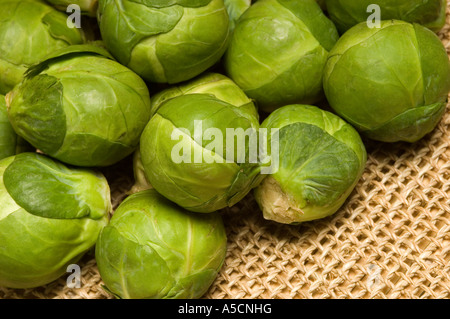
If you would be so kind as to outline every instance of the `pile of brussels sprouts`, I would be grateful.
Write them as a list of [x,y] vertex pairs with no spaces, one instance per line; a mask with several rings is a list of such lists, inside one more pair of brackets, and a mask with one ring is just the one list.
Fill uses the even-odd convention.
[[[433,131],[445,112],[450,83],[449,55],[436,34],[445,24],[446,0],[393,0],[173,0],[0,0],[0,217],[0,287],[31,288],[48,284],[64,275],[68,266],[78,262],[92,248],[106,289],[118,298],[200,298],[209,290],[225,260],[228,240],[221,214],[223,208],[234,206],[252,192],[264,218],[273,222],[295,225],[332,215],[344,204],[363,174],[367,158],[365,141],[414,143]],[[101,171],[131,157],[135,183],[125,199],[113,212],[109,182]],[[381,20],[375,27],[368,24],[368,6],[375,4],[380,8]],[[77,13],[81,13],[81,26],[77,26]]]

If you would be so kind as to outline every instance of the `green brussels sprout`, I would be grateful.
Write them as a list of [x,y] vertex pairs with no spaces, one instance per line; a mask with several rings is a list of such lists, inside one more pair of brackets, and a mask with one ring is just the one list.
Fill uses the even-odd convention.
[[89,167],[100,166],[108,166],[116,163],[134,152],[138,147],[140,136],[150,118],[150,101],[148,88],[143,80],[135,73],[108,57],[108,53],[99,47],[88,45],[80,45],[67,48],[29,70],[25,79],[7,95],[10,121],[16,132],[36,148],[56,159],[72,165]]
[[17,135],[13,129],[9,121],[7,113],[5,97],[0,94],[0,160],[4,158],[18,154],[27,151],[32,150],[30,145],[26,141],[19,137]]
[[66,12],[67,9],[69,5],[77,5],[80,7],[81,11],[82,14],[91,17],[96,17],[97,10],[98,4],[98,0],[45,0],[59,10],[62,11]]
[[50,283],[66,273],[68,265],[75,263],[89,250],[94,246],[101,229],[107,225],[111,208],[110,190],[107,181],[102,174],[90,170],[69,168],[58,162],[38,153],[21,153],[21,154],[3,159],[0,164],[0,286],[12,288],[33,288]]
[[269,115],[260,127],[272,130],[268,138],[273,138],[275,131],[278,137],[277,150],[271,149],[270,152],[278,152],[278,170],[267,176],[255,190],[255,198],[261,209],[265,219],[287,224],[294,224],[319,219],[333,214],[340,208],[351,193],[362,175],[365,168],[367,157],[366,149],[357,131],[350,125],[336,115],[313,106],[305,105],[289,105],[278,109]]
[[106,286],[105,288],[117,297],[125,299],[196,299],[204,295],[215,279],[224,262],[227,248],[227,238],[221,215],[216,213],[206,215],[187,212],[162,196],[154,190],[150,189],[132,195],[125,199],[115,212],[109,224],[101,232],[96,247],[96,260],[101,277]]
[[436,34],[421,25],[396,20],[382,21],[380,28],[371,29],[365,23],[361,23],[351,29],[344,34],[330,53],[324,72],[324,89],[330,106],[343,118],[369,138],[384,142],[395,142],[400,141],[415,142],[433,130],[444,114],[450,82],[450,65],[446,50]]
[[81,29],[68,27],[67,16],[63,13],[56,10],[44,2],[39,0],[0,0],[0,94],[6,94],[17,84],[22,80],[24,74],[28,67],[38,62],[46,56],[56,50],[74,44],[81,44],[85,41],[83,33]]
[[340,33],[343,33],[355,25],[368,20],[374,12],[372,5],[378,5],[380,16],[380,20],[401,20],[408,22],[421,24],[429,28],[434,31],[438,31],[445,25],[446,19],[446,0],[354,0],[325,0],[330,19],[335,23]]
[[181,85],[169,88],[155,94],[152,99],[151,106],[152,114],[155,114],[161,105],[169,99],[182,95],[189,94],[207,94],[212,95],[218,99],[245,110],[248,114],[258,119],[259,117],[256,107],[252,100],[248,98],[242,90],[229,78],[219,73],[206,73],[192,80]]
[[230,32],[234,31],[235,26],[237,22],[240,17],[251,5],[252,0],[224,0],[224,3],[227,9],[230,21]]
[[139,1],[127,0],[99,0],[98,19],[102,37],[109,51],[116,57],[119,62],[133,70],[146,80],[152,82],[172,84],[188,80],[202,73],[219,61],[227,47],[229,35],[229,18],[223,0],[170,0],[166,1],[156,0]]
[[234,30],[229,47],[225,55],[225,68],[228,75],[248,96],[256,101],[261,110],[269,112],[284,105],[295,103],[303,103],[307,104],[319,101],[323,98],[322,81],[322,72],[329,52],[339,37],[334,25],[325,15],[315,0],[294,1],[290,0],[259,0],[244,12]]
[[248,194],[250,190],[260,182],[258,154],[251,149],[257,142],[259,123],[257,119],[244,108],[237,107],[208,94],[185,94],[168,100],[159,108],[147,125],[141,137],[140,148],[144,170],[148,181],[158,192],[187,210],[195,212],[209,213],[235,204]]

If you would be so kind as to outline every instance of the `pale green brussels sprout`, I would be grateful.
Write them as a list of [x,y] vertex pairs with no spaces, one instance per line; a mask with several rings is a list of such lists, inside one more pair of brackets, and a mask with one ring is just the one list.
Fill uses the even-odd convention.
[[224,3],[227,9],[230,21],[230,29],[231,33],[233,31],[238,20],[243,13],[251,6],[252,0],[224,0]]
[[400,141],[413,142],[417,141],[433,130],[444,114],[450,85],[450,65],[446,50],[436,34],[419,24],[412,24],[398,20],[382,21],[380,28],[370,28],[363,22],[352,28],[344,34],[330,53],[324,72],[324,88],[330,106],[342,117],[369,138],[385,142],[395,142]]
[[199,214],[188,212],[166,199],[154,190],[150,189],[131,195],[122,202],[115,212],[108,226],[103,229],[99,237],[96,247],[96,259],[99,271],[107,290],[119,298],[128,299],[197,299],[204,295],[215,279],[224,262],[227,248],[227,237],[220,213],[206,214]]
[[372,13],[380,12],[380,20],[390,20],[392,19],[421,24],[429,28],[434,31],[438,31],[445,25],[446,19],[446,12],[447,0],[353,0],[325,0],[328,14],[340,32],[343,33],[357,24],[368,20],[372,21]]
[[66,12],[69,6],[72,5],[78,5],[80,9],[82,14],[91,17],[95,17],[97,12],[98,2],[98,0],[45,0],[59,10],[62,11]]
[[81,29],[68,27],[67,15],[54,9],[43,1],[37,0],[0,0],[0,94],[6,94],[18,83],[22,80],[24,74],[28,67],[38,62],[46,56],[56,50],[74,44],[80,44],[84,42],[84,35]]
[[208,94],[213,96],[220,100],[228,103],[240,108],[250,115],[256,118],[260,118],[255,105],[251,99],[247,97],[243,91],[229,78],[219,73],[205,73],[198,77],[181,85],[172,87],[161,91],[152,96],[151,105],[152,114],[156,113],[156,112],[163,103],[170,99],[181,95],[192,94]]
[[143,80],[136,74],[111,58],[107,52],[99,47],[87,45],[69,47],[30,69],[24,80],[7,95],[10,121],[16,132],[36,148],[56,159],[69,164],[88,167],[113,165],[134,152],[138,147],[140,136],[150,118],[150,101],[148,88]]
[[257,144],[259,120],[245,108],[237,107],[212,95],[206,94],[186,94],[169,99],[158,108],[142,134],[140,148],[144,170],[148,181],[158,192],[187,210],[196,212],[209,213],[235,204],[248,194],[248,192],[260,182],[258,155],[251,147]]
[[9,121],[7,113],[5,97],[0,94],[0,159],[2,159],[25,151],[32,150],[30,145],[26,141],[21,138],[17,136]]
[[[269,141],[267,146],[276,145],[277,149],[269,148],[268,154],[271,154],[272,161],[277,158],[277,163],[278,170],[267,176],[255,190],[255,198],[263,213],[264,218],[286,224],[294,224],[319,219],[334,214],[343,204],[351,193],[361,177],[365,167],[367,156],[365,147],[357,131],[350,125],[336,115],[313,106],[305,105],[289,105],[278,109],[269,115],[260,127],[268,130]],[[279,140],[274,144],[269,140],[275,137]]]
[[102,174],[91,170],[70,168],[39,153],[23,153],[0,160],[0,286],[12,288],[33,288],[50,283],[66,273],[68,265],[76,263],[88,251],[94,246],[102,228],[107,225],[111,208],[110,190],[106,179]]
[[170,0],[166,1],[156,0],[139,1],[125,0],[99,0],[98,19],[102,37],[109,51],[116,57],[119,62],[135,71],[147,81],[161,83],[176,83],[188,80],[202,73],[219,61],[227,47],[229,35],[229,18],[223,0]]
[[292,1],[288,0],[259,0],[246,10],[239,20],[232,35],[229,47],[225,56],[225,68],[228,75],[249,97],[255,100],[263,111],[269,112],[284,105],[295,103],[309,104],[323,99],[322,80],[322,73],[328,54],[338,38],[338,33],[334,25],[325,15],[315,0]]

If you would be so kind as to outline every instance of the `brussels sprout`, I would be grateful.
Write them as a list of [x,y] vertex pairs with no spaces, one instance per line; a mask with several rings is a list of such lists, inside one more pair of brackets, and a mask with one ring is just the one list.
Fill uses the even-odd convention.
[[227,48],[229,33],[229,18],[223,0],[171,0],[167,1],[155,0],[140,1],[124,0],[99,0],[98,18],[101,35],[108,49],[120,62],[133,70],[148,81],[162,83],[176,83],[188,80],[200,74],[218,62]]
[[325,0],[327,6],[327,10],[331,20],[335,23],[340,33],[343,33],[352,27],[361,22],[367,21],[374,11],[370,5],[377,5],[380,10],[381,20],[389,20],[394,19],[417,23],[421,24],[435,31],[439,30],[445,25],[446,19],[446,0],[351,0]]
[[104,176],[99,173],[84,169],[72,169],[39,153],[23,153],[18,155],[6,158],[0,161],[0,277],[0,286],[15,288],[32,288],[52,282],[64,274],[68,265],[75,263],[94,245],[102,228],[107,225],[111,206],[109,186]]
[[23,152],[32,150],[30,145],[16,134],[11,125],[8,118],[7,113],[5,97],[0,94],[0,159],[2,159]]
[[256,142],[259,121],[245,110],[207,94],[186,94],[168,100],[159,108],[146,127],[141,138],[140,148],[145,174],[149,182],[158,192],[187,210],[206,213],[215,211],[234,204],[240,200],[255,186],[260,182],[258,155],[250,149]]
[[148,89],[144,81],[135,73],[108,57],[108,53],[100,48],[89,45],[69,47],[29,70],[25,79],[7,95],[7,103],[9,107],[9,117],[12,125],[16,132],[31,144],[52,157],[69,164],[88,167],[112,165],[134,152],[138,147],[140,136],[150,118],[150,101]]
[[277,172],[267,176],[255,190],[255,197],[263,213],[265,219],[287,224],[296,224],[326,217],[335,213],[343,204],[353,190],[360,178],[364,170],[367,157],[365,147],[357,131],[343,120],[334,114],[309,105],[288,105],[273,111],[260,127],[275,130],[278,136],[279,168]]
[[230,31],[232,32],[234,29],[237,22],[240,17],[251,5],[252,0],[224,0],[224,3],[227,9],[228,14],[230,19]]
[[294,103],[313,103],[323,98],[322,81],[322,73],[329,51],[338,39],[338,33],[333,23],[325,16],[317,3],[313,0],[294,1],[286,0],[260,0],[255,3],[241,16],[232,36],[229,47],[225,56],[225,68],[227,73],[236,84],[251,98],[257,101],[259,107],[264,111],[269,112],[284,105]]
[[137,299],[150,298],[154,299],[199,298],[204,295],[215,279],[224,262],[226,253],[227,239],[225,229],[220,214],[216,213],[206,215],[187,212],[157,193],[155,190],[147,190],[129,196],[116,210],[108,226],[103,229],[96,246],[96,259],[101,277],[108,290],[119,298],[130,299]]
[[15,85],[21,81],[24,73],[30,65],[37,63],[47,55],[56,50],[74,44],[80,44],[84,42],[84,36],[82,30],[77,28],[69,28],[67,24],[67,15],[56,10],[42,1],[36,0],[0,0],[0,94],[7,94]]
[[80,7],[81,11],[82,14],[91,17],[95,17],[97,12],[98,2],[98,0],[45,0],[48,2],[53,5],[59,10],[66,12],[67,9],[69,5],[77,5]]
[[448,57],[445,48],[437,36],[431,31],[420,25],[394,20],[382,21],[380,29],[371,29],[365,23],[361,23],[349,30],[338,42],[330,53],[324,72],[324,89],[330,105],[339,115],[352,124],[363,134],[370,138],[385,142],[395,142],[399,141],[414,142],[431,132],[440,120],[445,110],[447,97],[450,86],[450,70]]
[[260,119],[255,105],[252,100],[248,98],[242,90],[230,79],[222,74],[214,73],[206,73],[182,85],[166,89],[154,95],[151,102],[152,115],[156,112],[163,103],[169,99],[182,95],[189,94],[207,94],[212,95],[218,99],[233,105],[239,107],[251,116]]

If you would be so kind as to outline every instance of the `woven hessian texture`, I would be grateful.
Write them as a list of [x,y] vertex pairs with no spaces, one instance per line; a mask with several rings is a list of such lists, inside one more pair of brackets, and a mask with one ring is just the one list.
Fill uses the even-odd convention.
[[[446,114],[436,129],[420,141],[412,145],[404,143],[386,144],[367,141],[368,159],[366,169],[359,183],[343,207],[334,215],[324,219],[295,226],[283,225],[264,220],[251,194],[235,207],[222,211],[228,235],[228,250],[225,262],[217,278],[204,298],[225,299],[249,299],[264,298],[268,299],[321,298],[450,298],[450,104]],[[0,288],[0,298],[114,298],[102,289],[102,282],[97,269],[93,252],[89,252],[79,263],[81,267],[81,288],[68,288],[66,284],[67,275],[48,285],[34,289],[20,290]],[[111,183],[112,194],[115,208],[124,198],[133,181],[131,158],[103,171]],[[448,14],[446,27],[440,32],[440,37],[450,53],[450,18]]]

